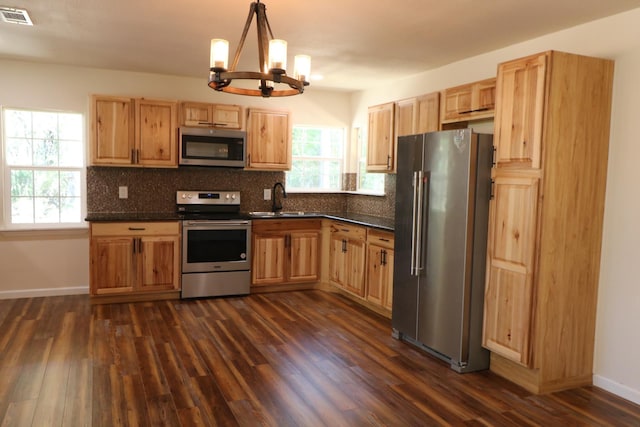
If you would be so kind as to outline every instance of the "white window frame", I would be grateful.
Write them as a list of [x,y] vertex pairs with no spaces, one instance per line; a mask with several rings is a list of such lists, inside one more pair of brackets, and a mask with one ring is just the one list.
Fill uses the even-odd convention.
[[[359,129],[357,133],[357,141],[354,142],[357,144],[356,154],[357,152],[357,168],[356,191],[358,194],[369,195],[384,196],[385,194],[386,173],[382,173],[374,172],[375,173],[366,172],[367,156],[366,148],[367,148],[366,138],[362,138],[363,132]],[[372,190],[361,188],[361,179],[363,178],[363,174],[377,176],[381,176],[382,183],[381,188]]]
[[[343,178],[345,171],[345,155],[347,148],[347,132],[346,128],[337,126],[302,125],[301,125],[293,125],[293,128],[316,129],[322,131],[330,131],[341,130],[343,135],[342,142],[342,155],[339,157],[316,157],[296,156],[292,155],[292,168],[296,160],[329,161],[341,160],[339,176],[339,188],[335,189],[325,188],[306,188],[294,187],[287,179],[287,191],[294,193],[338,193],[343,191]],[[288,179],[288,175],[292,172],[287,171],[286,176]],[[292,151],[293,149],[293,145],[294,141],[292,141]]]
[[[85,220],[87,209],[86,170],[87,137],[86,130],[86,116],[85,112],[21,107],[0,106],[0,170],[0,186],[3,190],[0,199],[0,231],[24,231],[85,229],[89,227]],[[78,114],[81,118],[82,128],[81,132],[82,136],[81,152],[82,165],[75,167],[60,166],[56,167],[36,166],[10,166],[6,164],[5,110],[13,110],[65,114]],[[11,223],[11,182],[10,177],[12,169],[50,170],[61,171],[80,171],[80,222],[32,223]]]

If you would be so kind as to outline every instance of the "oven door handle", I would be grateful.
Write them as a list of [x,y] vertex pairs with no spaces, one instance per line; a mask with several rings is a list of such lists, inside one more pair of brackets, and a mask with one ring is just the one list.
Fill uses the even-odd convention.
[[241,225],[248,225],[251,223],[247,220],[240,221],[230,220],[212,221],[200,220],[195,221],[184,221],[183,225],[188,226],[209,226],[213,225],[216,226],[231,227]]

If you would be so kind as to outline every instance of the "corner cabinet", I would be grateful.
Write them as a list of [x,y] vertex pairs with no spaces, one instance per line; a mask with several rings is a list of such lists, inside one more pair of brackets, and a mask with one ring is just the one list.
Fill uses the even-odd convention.
[[276,220],[268,219],[266,220],[252,220],[252,286],[259,287],[275,285],[318,282],[320,277],[320,253],[321,219],[296,219]]
[[158,167],[177,167],[177,103],[172,101],[127,98],[95,95],[91,97],[91,164],[109,166]]
[[596,309],[606,179],[613,71],[613,61],[550,51],[501,64],[498,68],[495,131],[495,166],[492,171],[493,188],[490,208],[484,316],[483,345],[491,351],[491,370],[535,393],[542,393],[591,384],[592,378]]
[[292,155],[291,126],[288,112],[257,109],[249,109],[247,123],[247,155],[246,170],[264,170],[279,171],[291,169]]
[[366,289],[366,300],[381,307],[390,311],[392,307],[393,283],[394,249],[394,235],[391,233],[373,229],[367,229],[367,234]]
[[118,297],[120,301],[170,298],[179,296],[180,282],[180,227],[177,221],[169,222],[133,222],[91,223],[90,252],[90,293],[92,297]]
[[365,251],[366,235],[366,228],[361,226],[334,221],[330,223],[329,268],[329,282],[352,294],[362,298],[365,298],[365,287],[364,274],[366,250]]

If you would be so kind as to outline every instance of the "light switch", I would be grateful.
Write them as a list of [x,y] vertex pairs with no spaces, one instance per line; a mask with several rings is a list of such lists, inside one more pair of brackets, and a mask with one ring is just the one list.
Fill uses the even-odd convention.
[[265,200],[271,200],[271,189],[264,189],[264,193],[263,198]]
[[128,197],[128,187],[126,186],[119,186],[119,198],[122,199],[127,199]]

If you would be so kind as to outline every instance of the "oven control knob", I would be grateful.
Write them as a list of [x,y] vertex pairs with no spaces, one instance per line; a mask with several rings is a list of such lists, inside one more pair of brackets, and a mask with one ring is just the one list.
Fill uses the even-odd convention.
[[185,199],[186,198],[186,194],[184,193],[181,195],[182,199]]
[[231,197],[232,200],[235,200],[236,196],[235,194],[232,194]]

